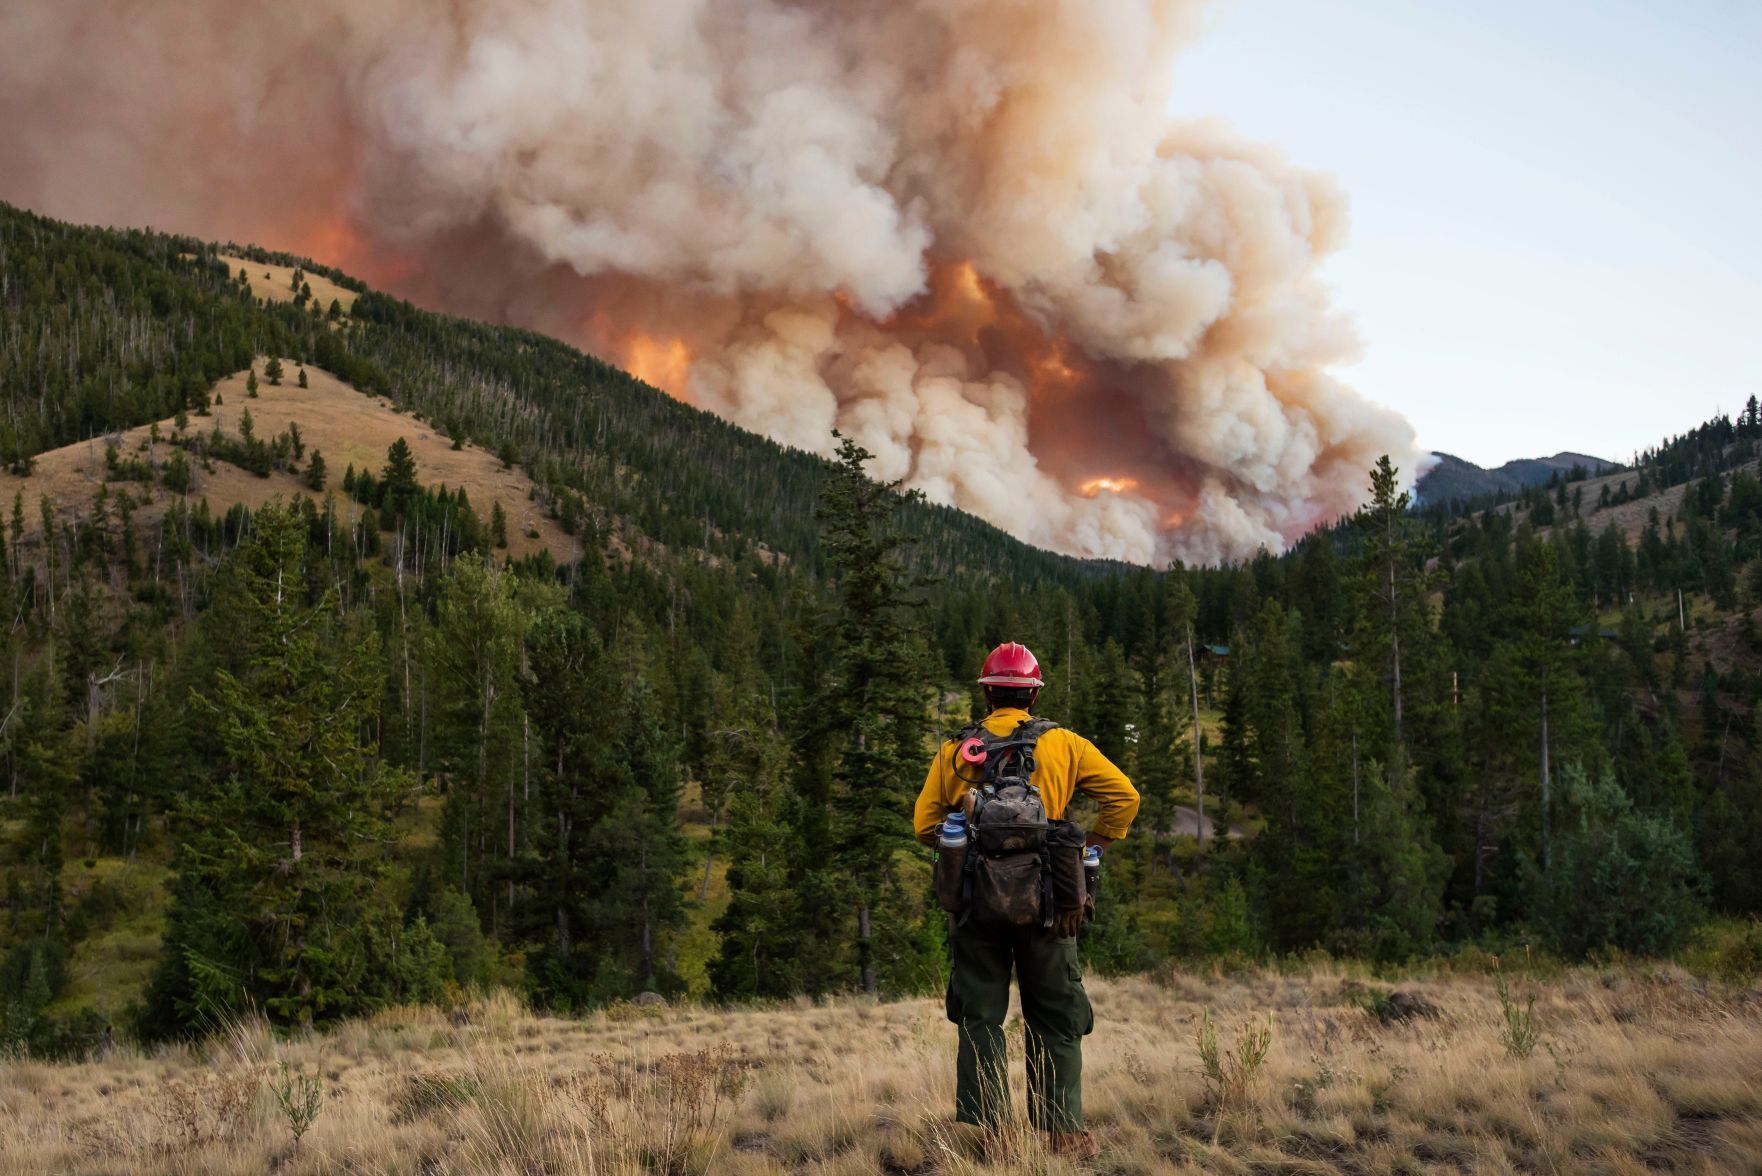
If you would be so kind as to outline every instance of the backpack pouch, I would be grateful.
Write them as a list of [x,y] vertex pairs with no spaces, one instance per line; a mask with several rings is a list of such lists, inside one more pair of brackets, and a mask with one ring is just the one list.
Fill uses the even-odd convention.
[[997,931],[1011,929],[1040,927],[1042,923],[1041,890],[1042,863],[1038,853],[1017,853],[995,858],[982,855],[975,864],[971,917],[981,928]]
[[1045,843],[1047,828],[1043,822],[1017,822],[989,821],[978,827],[977,836],[979,848],[985,855],[995,857],[1020,853],[1037,854]]
[[1085,905],[1086,880],[1082,857],[1085,835],[1082,825],[1066,820],[1050,821],[1047,837],[1048,857],[1052,874],[1052,889],[1054,909],[1057,913],[1075,910]]

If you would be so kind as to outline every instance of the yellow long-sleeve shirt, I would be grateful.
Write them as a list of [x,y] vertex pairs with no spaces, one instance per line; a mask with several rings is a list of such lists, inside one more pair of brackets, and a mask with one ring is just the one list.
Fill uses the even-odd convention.
[[[1085,738],[1063,728],[1053,728],[1041,736],[1034,749],[1035,767],[1031,781],[1039,790],[1049,819],[1061,819],[1075,793],[1080,791],[1098,802],[1101,810],[1090,833],[1115,840],[1125,837],[1139,809],[1139,794],[1126,775]],[[918,840],[931,845],[937,838],[937,826],[972,786],[956,777],[954,769],[955,741],[945,741],[933,760],[915,808],[914,823]],[[1000,707],[985,718],[984,725],[993,735],[1006,735],[1030,715],[1025,709]]]

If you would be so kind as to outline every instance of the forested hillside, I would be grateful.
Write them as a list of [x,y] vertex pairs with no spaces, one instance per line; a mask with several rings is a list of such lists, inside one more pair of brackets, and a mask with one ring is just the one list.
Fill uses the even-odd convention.
[[[217,247],[169,236],[76,229],[0,207],[0,442],[15,473],[47,449],[164,419],[189,421],[146,451],[117,443],[94,505],[8,502],[3,596],[12,671],[1,731],[0,1031],[11,1044],[48,1053],[80,1049],[108,1025],[153,1038],[197,1032],[252,1006],[284,1025],[323,1021],[472,986],[516,985],[550,1008],[576,1010],[649,989],[733,997],[939,985],[945,944],[908,814],[934,743],[973,713],[973,669],[996,640],[1026,641],[1050,674],[1041,711],[1087,734],[1135,778],[1146,800],[1137,830],[1107,855],[1104,916],[1085,935],[1091,963],[1124,971],[1169,958],[1330,950],[1388,960],[1529,945],[1559,954],[1696,952],[1738,968],[1762,940],[1738,922],[1762,909],[1762,485],[1755,473],[1756,406],[1665,443],[1591,493],[1570,478],[1464,512],[1409,512],[1391,470],[1366,471],[1370,507],[1290,554],[1229,568],[1152,570],[1068,561],[868,482],[853,446],[836,462],[780,449],[545,337],[432,315],[363,289],[348,309],[306,295],[266,298]],[[534,507],[579,543],[581,559],[510,558],[493,519],[396,443],[370,468],[320,470],[295,439],[210,430],[216,385],[298,378],[268,355],[389,399],[437,429],[530,474]],[[314,491],[257,509],[205,501],[187,474],[207,462],[301,480]],[[229,247],[227,254],[360,285],[305,261]],[[1243,836],[1194,839],[1197,808]]]

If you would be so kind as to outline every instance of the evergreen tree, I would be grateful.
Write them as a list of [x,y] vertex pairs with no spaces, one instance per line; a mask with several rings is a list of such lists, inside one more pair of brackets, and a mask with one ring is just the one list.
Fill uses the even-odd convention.
[[543,945],[529,957],[528,967],[536,990],[549,1002],[569,1008],[587,1003],[594,996],[598,885],[604,874],[594,859],[594,831],[606,822],[621,790],[616,761],[618,729],[613,667],[588,623],[579,614],[552,610],[537,617],[525,637],[527,668],[519,683],[544,753],[541,779],[542,819],[537,826],[529,875],[532,900],[520,911],[521,933]]
[[490,523],[490,537],[493,544],[497,549],[506,549],[508,545],[507,518],[500,501],[493,502]]
[[1389,727],[1389,765],[1391,771],[1403,771],[1408,758],[1405,725],[1406,689],[1403,679],[1402,641],[1424,627],[1424,554],[1412,539],[1407,514],[1411,496],[1399,489],[1398,473],[1385,454],[1371,471],[1371,498],[1355,520],[1365,535],[1364,552],[1360,562],[1359,583],[1363,598],[1359,650],[1362,657],[1376,656],[1386,668]]
[[514,860],[520,849],[523,766],[529,758],[521,752],[522,722],[516,676],[525,617],[515,594],[514,576],[473,555],[456,561],[441,594],[425,657],[431,669],[435,736],[427,762],[445,774],[448,781],[441,876],[473,899],[494,935],[515,899]]
[[325,487],[327,475],[326,463],[320,451],[313,449],[305,476],[305,484],[314,491],[322,491]]
[[787,747],[778,733],[759,726],[741,743],[739,777],[730,791],[725,831],[718,836],[728,858],[729,906],[713,925],[719,939],[718,953],[709,970],[716,992],[733,997],[779,997],[799,993],[807,986],[800,949],[804,915],[791,875],[791,860],[798,855],[799,809],[786,785]]
[[161,1033],[192,1030],[256,1004],[278,1023],[303,1025],[367,1008],[388,997],[378,981],[361,932],[390,918],[376,887],[383,860],[384,816],[399,778],[379,763],[363,734],[376,724],[380,669],[376,637],[341,624],[330,592],[307,602],[305,528],[296,516],[273,506],[258,513],[251,540],[233,559],[221,598],[245,637],[242,673],[218,670],[207,687],[192,694],[191,705],[215,726],[225,771],[186,804],[166,956],[148,993],[147,1027]]
[[387,462],[381,475],[379,503],[389,515],[401,515],[420,491],[416,463],[409,445],[403,437],[399,437],[388,449]]
[[685,842],[677,822],[683,784],[677,738],[667,726],[639,650],[637,626],[626,625],[621,671],[624,685],[616,750],[622,772],[616,800],[602,826],[594,831],[598,859],[608,867],[600,890],[602,906],[601,970],[616,970],[616,980],[632,988],[676,990],[677,980],[661,960],[662,939],[682,925],[684,913],[680,885],[685,863]]
[[[829,906],[808,916],[826,926],[831,942],[849,944],[852,975],[866,992],[915,988],[928,978],[917,946],[927,913],[921,866],[915,888],[902,884],[899,831],[902,814],[909,813],[927,760],[928,662],[911,614],[913,595],[900,553],[907,542],[894,517],[901,503],[911,500],[893,485],[871,482],[863,468],[873,456],[849,438],[840,437],[837,467],[822,499],[823,544],[837,599],[824,633],[830,669],[805,722],[808,736],[805,771],[815,778],[804,790],[806,802],[825,815],[810,814],[803,848],[821,860],[803,864],[804,908],[823,893]],[[824,827],[824,840],[813,839],[814,825]]]
[[1665,956],[1681,947],[1699,914],[1701,878],[1688,836],[1664,817],[1639,813],[1609,771],[1593,780],[1579,764],[1572,764],[1561,773],[1567,821],[1560,832],[1553,870],[1548,876],[1535,875],[1535,907],[1555,947],[1574,959],[1593,950],[1612,947],[1647,957]]

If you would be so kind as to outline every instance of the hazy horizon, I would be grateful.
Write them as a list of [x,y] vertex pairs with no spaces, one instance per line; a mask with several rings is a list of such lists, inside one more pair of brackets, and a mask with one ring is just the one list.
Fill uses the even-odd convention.
[[1538,7],[1502,0],[1476,6],[1417,6],[1377,0],[1346,6],[1312,6],[1293,0],[1227,0],[1212,11],[1209,30],[1177,63],[1173,109],[1182,116],[1219,115],[1252,137],[1278,143],[1300,164],[1333,173],[1351,201],[1351,239],[1323,270],[1364,337],[1364,358],[1339,372],[1365,395],[1409,415],[1423,448],[1448,452],[1484,466],[1571,450],[1618,461],[1762,391],[1762,359],[1751,344],[1762,309],[1762,234],[1752,209],[1762,178],[1762,8],[1724,0],[1696,0],[1662,10],[1629,0],[1594,5],[1583,0]]

